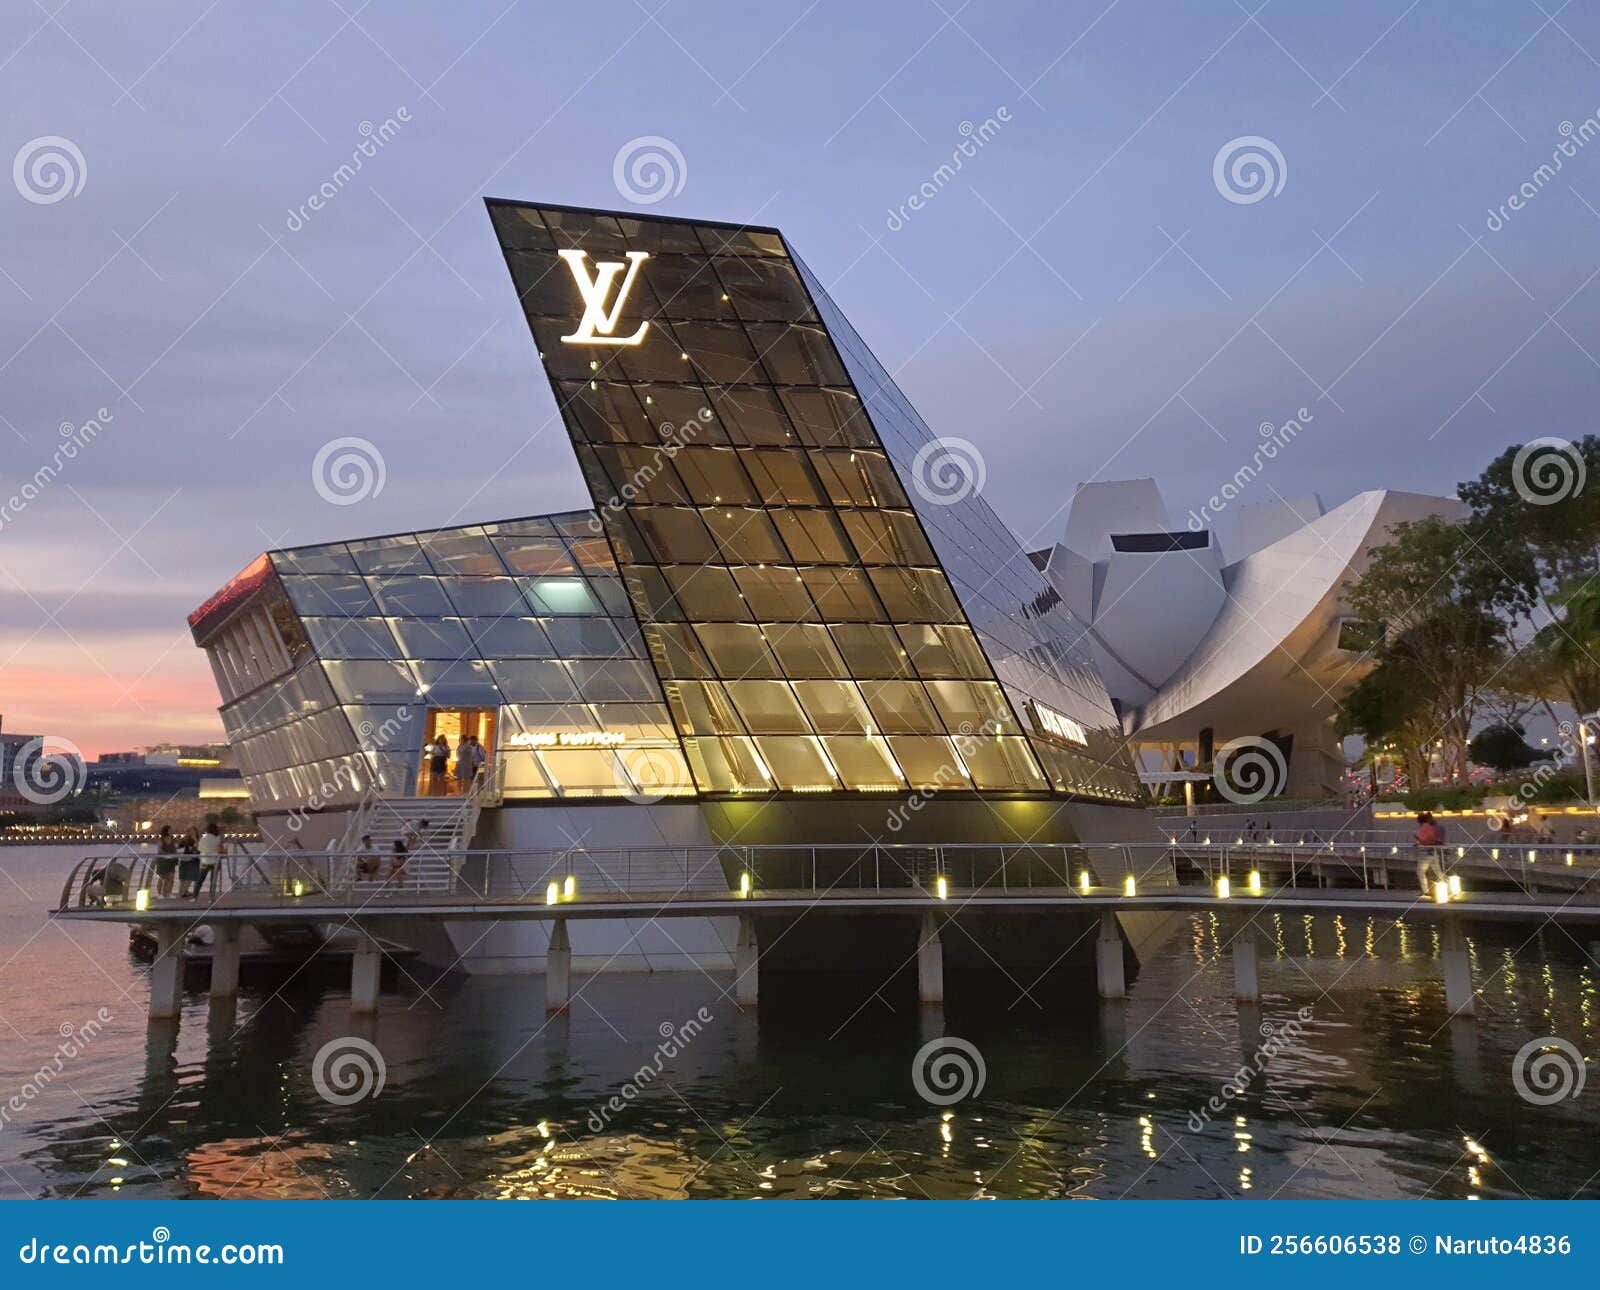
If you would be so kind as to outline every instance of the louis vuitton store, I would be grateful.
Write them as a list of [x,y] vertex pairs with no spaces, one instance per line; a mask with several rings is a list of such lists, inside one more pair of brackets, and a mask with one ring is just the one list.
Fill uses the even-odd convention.
[[475,846],[531,846],[576,837],[639,845],[733,838],[804,843],[885,833],[962,840],[1132,836],[1141,792],[1111,702],[1062,600],[978,491],[943,488],[941,445],[779,230],[491,200],[488,212],[590,497],[582,510],[265,552],[190,617],[215,671],[227,730],[263,826],[286,814],[336,817],[371,788],[398,797],[446,796],[462,787],[457,749],[469,731],[484,750],[498,808],[486,813]]

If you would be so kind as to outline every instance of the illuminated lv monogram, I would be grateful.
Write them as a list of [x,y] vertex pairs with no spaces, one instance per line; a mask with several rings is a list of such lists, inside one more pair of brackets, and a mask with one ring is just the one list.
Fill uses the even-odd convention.
[[[639,345],[646,333],[650,323],[642,321],[636,331],[628,336],[613,335],[623,307],[640,265],[649,255],[645,251],[626,251],[627,263],[613,261],[595,262],[595,276],[591,279],[585,265],[587,252],[565,248],[557,253],[569,266],[584,304],[584,311],[575,332],[561,337],[562,342],[578,344]],[[619,274],[624,274],[609,311],[605,302]]]

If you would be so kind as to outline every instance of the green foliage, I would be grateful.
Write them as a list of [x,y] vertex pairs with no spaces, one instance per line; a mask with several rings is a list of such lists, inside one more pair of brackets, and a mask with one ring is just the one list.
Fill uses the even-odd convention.
[[1468,752],[1474,763],[1503,773],[1525,769],[1536,762],[1552,760],[1555,754],[1533,748],[1525,742],[1523,729],[1520,725],[1498,722],[1483,728],[1469,743]]
[[1415,789],[1404,794],[1402,799],[1408,810],[1457,810],[1470,809],[1480,806],[1488,790],[1486,786],[1479,785],[1445,786],[1441,785]]

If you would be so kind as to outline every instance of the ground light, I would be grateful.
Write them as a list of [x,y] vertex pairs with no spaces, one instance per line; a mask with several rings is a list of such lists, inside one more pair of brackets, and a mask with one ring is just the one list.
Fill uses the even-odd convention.
[[1565,860],[1566,865],[1569,867],[1573,866],[1574,862],[1574,858],[1573,853],[1569,851],[1566,853]]
[[304,896],[304,883],[298,879],[293,882],[292,893],[294,897],[298,898]]
[[547,885],[546,898],[546,905],[554,905],[558,903],[560,894],[560,889],[558,884],[553,880]]
[[1527,858],[1529,863],[1536,863],[1537,857],[1536,851],[1530,849],[1527,853]]
[[1459,874],[1451,874],[1448,879],[1448,883],[1451,897],[1454,898],[1459,897],[1462,893],[1461,879]]
[[142,912],[148,910],[150,901],[150,892],[148,888],[142,888],[137,891],[135,898],[135,910]]
[[1262,894],[1262,885],[1260,871],[1253,870],[1249,873],[1248,882],[1249,894],[1258,896]]
[[948,882],[947,877],[943,875],[938,875],[935,881],[935,894],[938,899],[943,900],[948,899]]
[[1448,904],[1451,896],[1450,885],[1445,879],[1439,879],[1434,886],[1434,899],[1437,904]]
[[575,875],[568,874],[565,879],[563,893],[563,899],[570,901],[576,897],[577,892]]
[[1228,899],[1231,893],[1230,880],[1226,874],[1218,878],[1216,886],[1216,894],[1219,899]]
[[752,880],[749,871],[741,872],[739,887],[740,896],[746,898],[750,895],[752,887]]
[[1137,893],[1136,882],[1134,875],[1130,873],[1125,876],[1124,885],[1124,896],[1130,898],[1135,897]]
[[1090,891],[1091,887],[1091,877],[1090,873],[1087,869],[1080,872],[1079,886],[1082,893],[1087,895]]

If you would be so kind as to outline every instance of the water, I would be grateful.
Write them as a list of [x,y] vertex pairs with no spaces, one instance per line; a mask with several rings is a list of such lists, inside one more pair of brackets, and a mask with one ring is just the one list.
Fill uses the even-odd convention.
[[[1125,1007],[1104,1012],[1090,999],[1045,1015],[1010,992],[977,1013],[950,1010],[943,1031],[975,1044],[987,1072],[981,1092],[945,1109],[923,1101],[912,1084],[912,1057],[935,1032],[916,1010],[870,1003],[848,1023],[829,1001],[757,1022],[732,1008],[729,978],[689,974],[600,978],[588,985],[569,1020],[546,1023],[539,979],[484,978],[402,983],[374,1020],[353,1021],[344,990],[303,980],[241,996],[232,1018],[193,996],[178,1027],[147,1028],[145,970],[128,959],[124,927],[46,922],[72,850],[0,848],[0,1196],[21,1196],[1232,1197],[1568,1197],[1600,1194],[1596,1081],[1574,1099],[1536,1107],[1514,1092],[1512,1061],[1528,1039],[1555,1035],[1596,1054],[1596,971],[1580,944],[1559,929],[1481,928],[1470,937],[1482,1015],[1477,1025],[1446,1020],[1433,931],[1374,920],[1283,919],[1264,961],[1262,1009],[1239,1009],[1210,918],[1192,918],[1144,968]],[[333,1106],[316,1089],[313,1060],[327,1042],[355,1036],[377,1045],[386,1070],[380,1094]],[[1284,1026],[1307,1008],[1311,1019],[1234,1097],[1223,1086],[1260,1049],[1262,1026]],[[28,1082],[76,1029],[110,1016],[40,1090]],[[679,1049],[635,1095],[627,1081],[661,1052],[663,1027],[676,1027]],[[1208,1123],[1190,1119],[1216,1097]]]

